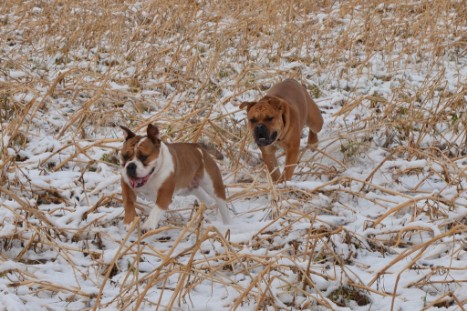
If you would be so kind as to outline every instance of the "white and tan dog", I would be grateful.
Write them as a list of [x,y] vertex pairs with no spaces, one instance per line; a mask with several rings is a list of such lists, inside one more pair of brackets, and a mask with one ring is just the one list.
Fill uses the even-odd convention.
[[147,128],[147,136],[137,135],[127,128],[122,126],[126,138],[120,154],[121,168],[121,184],[125,211],[124,224],[130,224],[136,216],[135,204],[138,193],[155,202],[155,208],[151,209],[150,213],[142,228],[146,230],[156,228],[161,217],[171,203],[174,194],[186,195],[192,194],[207,204],[214,203],[218,207],[222,220],[226,224],[230,222],[229,214],[226,203],[225,189],[219,169],[216,163],[201,144],[179,143],[170,144],[162,142],[159,138],[159,129],[150,123]]

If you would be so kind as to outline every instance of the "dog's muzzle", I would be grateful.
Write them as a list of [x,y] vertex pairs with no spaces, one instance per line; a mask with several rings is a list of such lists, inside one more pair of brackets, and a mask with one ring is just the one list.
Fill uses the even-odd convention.
[[254,136],[256,144],[261,147],[266,146],[271,144],[276,140],[277,136],[277,132],[275,131],[271,133],[270,132],[268,128],[268,127],[263,124],[259,124],[255,126],[254,131]]
[[128,178],[129,183],[132,188],[138,188],[144,186],[148,181],[150,177],[154,172],[155,168],[152,169],[148,175],[142,177],[138,177],[137,174],[137,170],[136,172],[137,167],[135,163],[131,163],[127,165],[126,171]]

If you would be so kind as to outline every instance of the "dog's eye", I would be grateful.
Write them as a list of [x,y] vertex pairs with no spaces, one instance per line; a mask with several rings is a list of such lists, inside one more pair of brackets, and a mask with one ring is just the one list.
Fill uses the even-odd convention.
[[257,119],[255,118],[251,118],[249,121],[252,123],[256,123],[257,121]]
[[129,160],[130,156],[127,154],[123,154],[122,157],[123,161],[126,162]]
[[142,154],[141,153],[138,157],[138,159],[142,162],[144,162],[147,158],[147,156]]
[[265,119],[266,122],[269,122],[273,120],[273,117],[269,116],[268,115]]

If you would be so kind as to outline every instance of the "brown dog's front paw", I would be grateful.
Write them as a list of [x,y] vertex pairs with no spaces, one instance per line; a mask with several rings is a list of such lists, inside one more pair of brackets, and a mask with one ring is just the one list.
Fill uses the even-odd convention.
[[285,176],[285,175],[282,174],[281,176],[274,181],[276,184],[280,184],[284,183],[288,180]]
[[282,175],[279,170],[277,168],[271,171],[273,172],[270,172],[270,176],[273,182],[276,183],[283,177],[283,173]]

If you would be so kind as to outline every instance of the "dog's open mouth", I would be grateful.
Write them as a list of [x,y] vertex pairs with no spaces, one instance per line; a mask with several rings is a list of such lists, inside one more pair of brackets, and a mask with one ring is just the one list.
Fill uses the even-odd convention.
[[131,187],[134,188],[138,188],[144,186],[148,181],[154,171],[155,168],[153,168],[148,175],[147,175],[143,177],[132,177],[128,176],[128,179]]
[[278,134],[276,133],[278,132],[274,132],[269,138],[263,137],[258,137],[256,140],[257,145],[260,146],[260,147],[269,145],[273,143],[276,139]]

